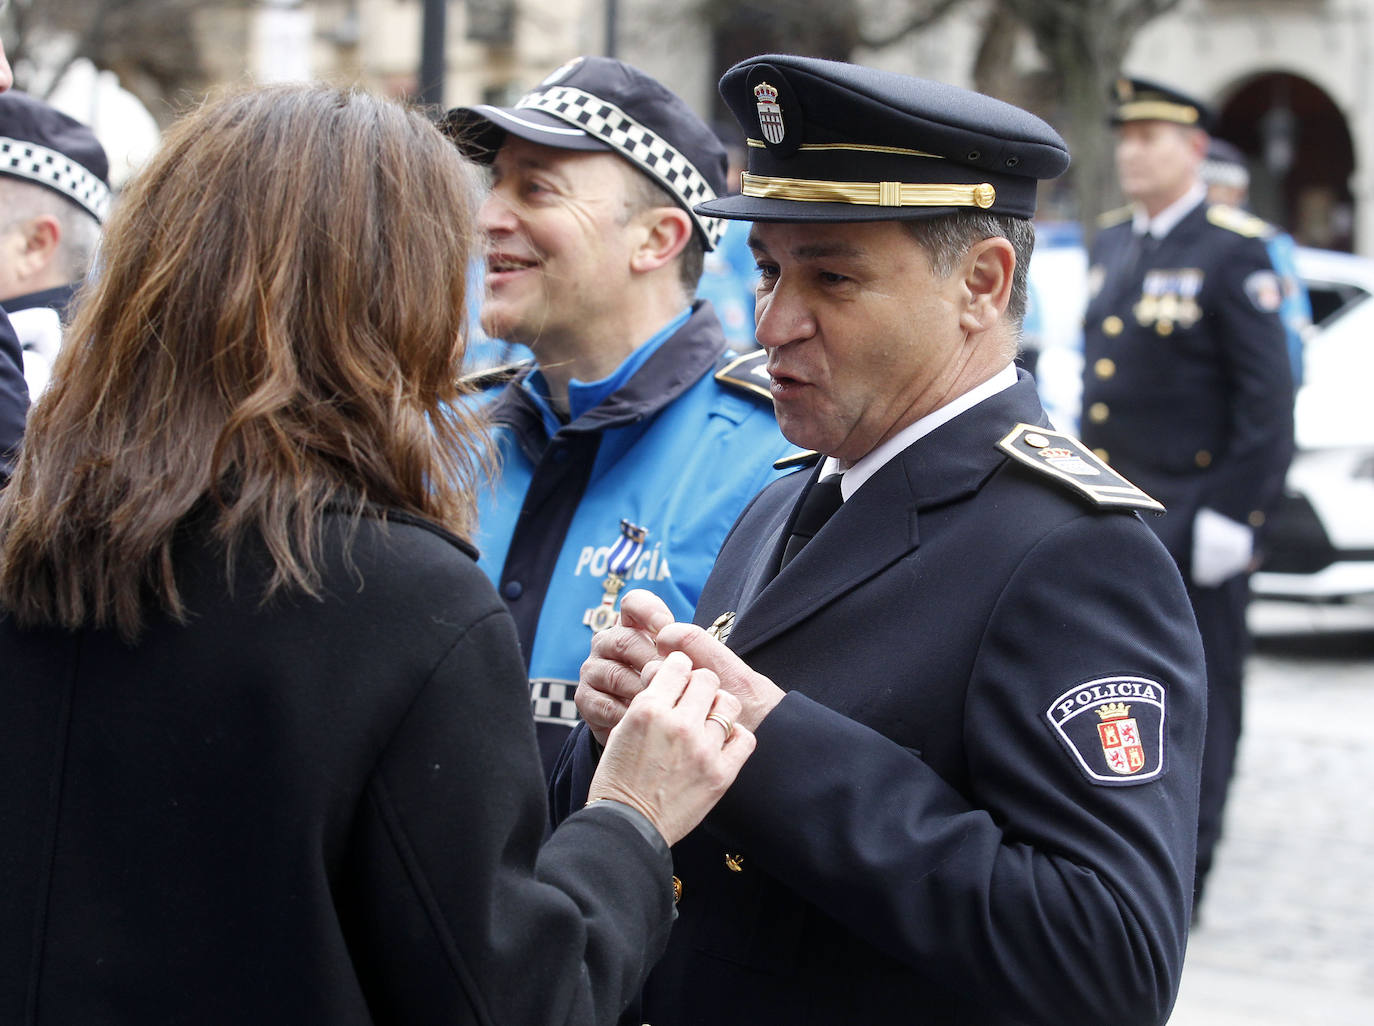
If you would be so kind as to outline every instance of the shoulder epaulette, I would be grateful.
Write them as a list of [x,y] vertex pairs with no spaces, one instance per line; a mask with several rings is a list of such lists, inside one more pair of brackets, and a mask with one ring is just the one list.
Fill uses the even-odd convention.
[[1105,212],[1099,215],[1095,221],[1100,228],[1112,227],[1129,219],[1133,216],[1133,208],[1129,205]]
[[1021,463],[1086,497],[1099,507],[1120,507],[1165,512],[1163,505],[1113,470],[1081,442],[1072,436],[1021,422],[998,443],[999,448]]
[[1257,216],[1239,208],[1220,204],[1208,206],[1207,218],[1210,223],[1248,238],[1262,238],[1275,231],[1270,224]]
[[460,384],[473,391],[483,391],[509,383],[531,365],[531,361],[520,361],[514,363],[481,369],[465,375],[460,380]]
[[813,450],[800,450],[774,461],[773,465],[774,469],[785,470],[813,466],[822,458],[822,454]]
[[731,358],[714,373],[715,380],[735,390],[772,402],[769,377],[766,370],[767,351],[761,348],[743,355]]

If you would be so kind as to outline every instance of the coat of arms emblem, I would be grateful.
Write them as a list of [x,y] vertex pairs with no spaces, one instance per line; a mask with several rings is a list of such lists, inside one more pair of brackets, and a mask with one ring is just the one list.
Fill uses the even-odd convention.
[[1103,750],[1108,766],[1113,772],[1125,776],[1139,772],[1145,765],[1145,753],[1136,719],[1129,717],[1130,706],[1122,702],[1103,704],[1096,711],[1101,720],[1097,727]]
[[785,130],[782,109],[778,102],[779,90],[766,82],[760,82],[753,90],[757,101],[756,105],[762,134],[767,141],[775,145],[779,144],[784,140]]

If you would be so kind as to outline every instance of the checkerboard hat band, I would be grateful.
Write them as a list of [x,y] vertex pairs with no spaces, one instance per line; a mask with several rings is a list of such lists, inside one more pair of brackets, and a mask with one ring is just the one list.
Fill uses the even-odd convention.
[[26,179],[58,191],[78,204],[103,224],[111,201],[110,189],[102,181],[83,166],[58,151],[33,143],[0,136],[0,174]]
[[694,209],[696,204],[716,198],[716,193],[692,163],[666,140],[602,98],[573,87],[556,86],[526,96],[517,102],[516,107],[538,110],[558,118],[605,142],[647,173],[675,195],[690,214],[712,247],[718,245],[725,232],[725,220],[698,215]]

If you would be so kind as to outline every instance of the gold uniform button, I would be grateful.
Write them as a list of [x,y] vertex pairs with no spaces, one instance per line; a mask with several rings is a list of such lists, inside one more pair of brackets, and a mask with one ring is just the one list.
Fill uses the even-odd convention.
[[1108,451],[1103,448],[1096,448],[1091,451],[1104,463],[1110,464]]
[[1106,403],[1096,402],[1089,407],[1089,417],[1092,422],[1100,424],[1105,422],[1109,419],[1110,413],[1109,408]]
[[736,854],[726,853],[724,861],[726,866],[730,871],[738,873],[742,872],[744,860],[742,855]]
[[1174,327],[1173,322],[1165,320],[1159,320],[1156,325],[1157,334],[1162,337],[1166,337],[1173,333]]
[[683,890],[682,880],[675,875],[672,878],[673,900],[675,905],[679,902],[682,896]]
[[1109,315],[1102,323],[1102,330],[1107,336],[1114,337],[1120,335],[1124,329],[1124,324],[1121,318],[1115,315]]
[[1249,525],[1255,528],[1259,528],[1264,525],[1266,518],[1264,512],[1257,510],[1251,512],[1247,518]]
[[1195,464],[1200,468],[1205,468],[1210,466],[1213,458],[1211,452],[1205,449],[1198,451],[1195,455]]
[[1094,365],[1094,369],[1096,376],[1100,379],[1109,379],[1115,374],[1116,368],[1114,361],[1109,358],[1099,358]]

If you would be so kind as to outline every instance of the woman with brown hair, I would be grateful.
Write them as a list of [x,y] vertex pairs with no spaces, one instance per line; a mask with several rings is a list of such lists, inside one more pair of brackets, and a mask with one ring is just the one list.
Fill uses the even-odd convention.
[[730,723],[739,707],[710,674],[670,658],[607,745],[591,802],[544,842],[545,798],[513,623],[463,542],[481,474],[482,432],[458,400],[474,190],[464,161],[423,117],[362,93],[293,85],[243,93],[206,105],[173,128],[160,153],[125,192],[106,230],[102,272],[82,302],[46,394],[34,408],[16,472],[0,503],[0,1022],[542,1023],[614,1021],[665,944],[674,901],[668,846],[691,829],[725,789],[754,744]]

